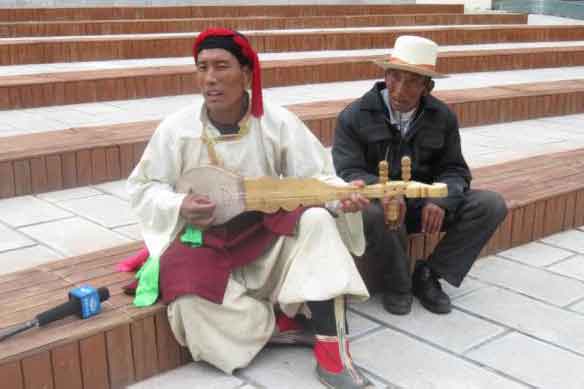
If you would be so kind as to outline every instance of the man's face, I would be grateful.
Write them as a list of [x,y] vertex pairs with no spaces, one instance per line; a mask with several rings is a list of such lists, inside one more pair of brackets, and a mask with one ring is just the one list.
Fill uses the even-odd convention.
[[197,79],[207,108],[213,119],[223,123],[230,123],[234,120],[237,120],[241,112],[244,93],[250,79],[250,72],[248,66],[241,66],[237,58],[228,51],[220,48],[214,49],[204,49],[199,53],[197,63]]
[[391,69],[386,71],[385,76],[385,80],[389,93],[391,106],[393,110],[400,112],[409,112],[418,106],[421,96],[425,94],[428,81],[428,77],[414,73],[400,70]]

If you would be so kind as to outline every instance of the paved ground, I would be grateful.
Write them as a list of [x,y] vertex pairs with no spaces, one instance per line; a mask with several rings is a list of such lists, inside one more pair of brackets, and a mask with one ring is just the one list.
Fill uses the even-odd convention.
[[[584,364],[584,228],[563,233],[478,261],[460,289],[446,288],[453,298],[454,310],[450,315],[438,316],[427,312],[416,302],[412,313],[404,318],[384,313],[377,296],[365,304],[352,304],[349,323],[353,335],[352,354],[357,364],[363,367],[379,387],[418,389],[440,388],[451,389],[500,388],[566,388],[581,389],[584,385],[584,377],[580,370]],[[132,386],[136,389],[171,388],[320,388],[313,375],[313,361],[310,350],[298,348],[274,348],[264,350],[251,366],[229,378],[205,364],[192,364]]]
[[[416,303],[412,315],[397,317],[384,313],[376,296],[364,304],[351,304],[350,313],[353,357],[380,387],[416,389],[584,388],[584,278],[584,230],[583,226],[499,254],[478,262],[460,289],[447,287],[454,303],[454,311],[448,316],[431,315]],[[36,264],[141,239],[136,222],[129,209],[123,181],[31,196],[0,200],[0,274],[20,270]],[[473,168],[550,152],[584,147],[584,114],[462,129],[465,157]],[[192,364],[132,386],[136,389],[157,388],[319,388],[313,373],[313,360],[310,349],[278,348],[264,350],[251,366],[229,377],[204,364]],[[174,97],[0,112],[0,136],[70,127],[84,124],[111,123],[158,118],[199,97]],[[466,74],[439,81],[438,89],[475,87],[524,82],[583,78],[584,67],[543,70]],[[372,81],[269,89],[265,95],[283,104],[330,99],[332,90],[335,98],[357,97],[370,87]],[[3,67],[0,74],[19,74],[51,71],[48,64],[35,67]],[[132,115],[138,110],[149,112],[148,117]],[[118,63],[101,63],[100,66],[123,66]],[[563,22],[555,18],[549,22]]]

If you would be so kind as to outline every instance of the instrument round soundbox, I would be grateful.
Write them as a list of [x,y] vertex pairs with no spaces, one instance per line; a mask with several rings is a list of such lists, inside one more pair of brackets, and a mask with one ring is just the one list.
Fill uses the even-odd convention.
[[215,218],[212,224],[217,225],[222,224],[245,211],[245,198],[243,180],[244,178],[234,173],[218,167],[209,165],[193,168],[184,173],[177,182],[175,190],[180,193],[192,193],[206,196],[216,204],[214,214]]

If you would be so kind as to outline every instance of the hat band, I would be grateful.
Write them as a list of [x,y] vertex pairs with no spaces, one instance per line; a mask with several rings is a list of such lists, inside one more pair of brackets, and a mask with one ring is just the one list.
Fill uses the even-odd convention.
[[434,72],[436,71],[436,67],[435,65],[425,64],[414,64],[407,62],[395,57],[391,57],[388,62],[391,63],[395,64],[411,66],[416,67]]

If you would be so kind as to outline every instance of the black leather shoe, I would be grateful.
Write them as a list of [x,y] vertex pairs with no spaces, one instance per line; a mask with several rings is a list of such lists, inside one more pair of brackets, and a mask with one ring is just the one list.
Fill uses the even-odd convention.
[[388,312],[392,314],[399,315],[405,315],[410,313],[413,300],[413,295],[410,293],[405,293],[385,292],[382,297],[382,301],[384,309]]
[[428,265],[423,261],[418,261],[415,266],[415,269],[412,278],[412,289],[413,293],[419,300],[422,305],[431,312],[439,314],[445,314],[451,312],[451,304],[449,296],[443,291],[437,276],[432,271]]

